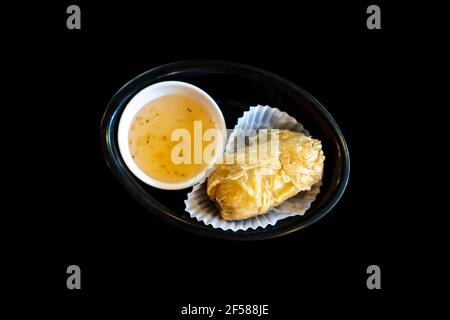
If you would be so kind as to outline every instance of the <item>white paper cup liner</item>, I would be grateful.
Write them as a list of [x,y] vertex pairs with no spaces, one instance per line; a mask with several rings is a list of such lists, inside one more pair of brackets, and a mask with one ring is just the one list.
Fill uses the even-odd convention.
[[[234,221],[229,221],[225,220],[219,215],[219,211],[213,202],[209,198],[206,192],[206,180],[193,187],[193,190],[188,194],[188,198],[185,200],[186,210],[192,218],[218,229],[237,231],[251,229],[264,228],[270,225],[274,225],[280,220],[294,216],[304,215],[311,205],[320,191],[321,181],[313,186],[310,191],[304,191],[289,199],[280,205],[271,209],[268,213],[244,220]],[[284,129],[293,131],[302,132],[309,135],[301,123],[294,118],[276,108],[259,105],[255,107],[250,107],[249,111],[244,112],[243,116],[239,118],[234,130],[230,135],[226,148],[226,152],[232,152],[232,141],[237,135],[246,134],[244,130],[236,130],[239,129]]]

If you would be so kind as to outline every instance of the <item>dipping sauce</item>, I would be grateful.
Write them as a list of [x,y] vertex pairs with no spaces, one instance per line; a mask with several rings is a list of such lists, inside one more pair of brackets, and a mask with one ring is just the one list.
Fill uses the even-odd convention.
[[[202,172],[208,165],[202,160],[194,162],[194,126],[195,122],[198,130],[198,121],[201,121],[201,129],[204,133],[207,129],[217,128],[217,124],[208,110],[199,102],[193,98],[188,96],[177,94],[173,94],[159,98],[146,104],[136,115],[129,130],[129,146],[133,159],[139,168],[149,176],[161,182],[174,183],[183,182],[196,176]],[[176,145],[180,144],[181,140],[173,141],[171,139],[172,133],[177,129],[186,129],[191,136],[190,147],[192,158],[191,163],[182,163],[178,164],[174,163],[172,156],[172,151]],[[201,151],[212,142],[201,142]],[[197,151],[199,147],[197,144]]]

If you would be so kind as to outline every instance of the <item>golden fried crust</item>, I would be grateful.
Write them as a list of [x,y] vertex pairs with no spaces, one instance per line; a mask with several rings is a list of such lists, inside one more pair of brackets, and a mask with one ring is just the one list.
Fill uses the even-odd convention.
[[[280,129],[278,138],[280,143],[278,152],[271,153],[265,157],[258,157],[256,164],[218,164],[208,179],[207,188],[207,195],[217,204],[221,216],[226,220],[242,220],[266,213],[266,212],[302,191],[308,190],[322,178],[324,162],[324,157],[320,141],[307,136],[301,133]],[[247,159],[250,151],[248,146],[245,150]],[[269,139],[273,139],[275,134],[271,132]]]

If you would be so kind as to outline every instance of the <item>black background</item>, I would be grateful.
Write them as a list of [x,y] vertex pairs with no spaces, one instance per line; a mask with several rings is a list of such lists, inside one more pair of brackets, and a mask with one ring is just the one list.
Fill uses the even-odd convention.
[[[22,155],[16,162],[26,169],[11,187],[27,195],[26,200],[19,200],[14,221],[22,245],[16,256],[24,259],[22,275],[25,279],[30,266],[36,266],[35,286],[30,287],[26,280],[19,288],[24,292],[34,292],[72,313],[84,314],[87,309],[98,314],[135,312],[149,318],[181,319],[179,312],[181,305],[269,304],[273,319],[294,318],[309,310],[319,315],[330,311],[336,314],[360,316],[381,315],[399,302],[395,298],[406,293],[411,247],[403,220],[411,211],[401,209],[404,198],[390,181],[402,179],[402,153],[397,148],[403,134],[400,128],[407,105],[402,104],[402,78],[409,76],[405,41],[412,31],[402,22],[405,12],[383,2],[376,2],[382,9],[382,30],[367,30],[366,23],[368,2],[337,4],[317,2],[313,5],[300,2],[249,3],[231,1],[167,3],[123,1],[119,3],[75,1],[82,9],[82,30],[67,30],[65,10],[70,3],[24,5],[14,9],[21,17],[9,24],[12,53],[7,62],[13,66],[16,83],[33,84],[21,97],[15,117],[25,130],[16,130],[15,137],[29,144],[10,147]],[[351,152],[351,172],[349,185],[338,205],[323,219],[309,228],[282,238],[253,242],[236,242],[211,239],[185,232],[157,219],[138,205],[114,179],[102,155],[99,131],[101,116],[110,98],[126,82],[142,72],[161,64],[186,59],[219,59],[250,64],[278,74],[296,83],[314,96],[327,108],[341,128]],[[372,264],[380,265],[382,272],[382,291],[369,291],[366,287],[366,267]],[[82,291],[66,289],[66,267],[72,264],[80,265],[82,272]],[[23,181],[33,182],[24,190]],[[366,308],[359,312],[355,305]]]

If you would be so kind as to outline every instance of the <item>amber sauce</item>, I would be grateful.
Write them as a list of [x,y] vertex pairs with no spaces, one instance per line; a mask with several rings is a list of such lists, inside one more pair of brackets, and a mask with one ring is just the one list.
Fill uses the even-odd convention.
[[[203,131],[212,128],[217,128],[217,125],[210,113],[203,105],[196,100],[188,96],[180,95],[171,95],[162,97],[151,102],[144,106],[136,115],[129,130],[129,147],[133,158],[138,167],[145,173],[151,177],[159,181],[171,183],[181,182],[197,176],[206,167],[206,163],[194,164],[185,164],[187,163],[175,164],[172,160],[171,154],[173,147],[180,141],[171,141],[171,135],[174,130],[181,128],[187,129],[193,138],[194,134],[194,121],[201,121]],[[192,142],[191,149],[194,155],[194,145]]]

